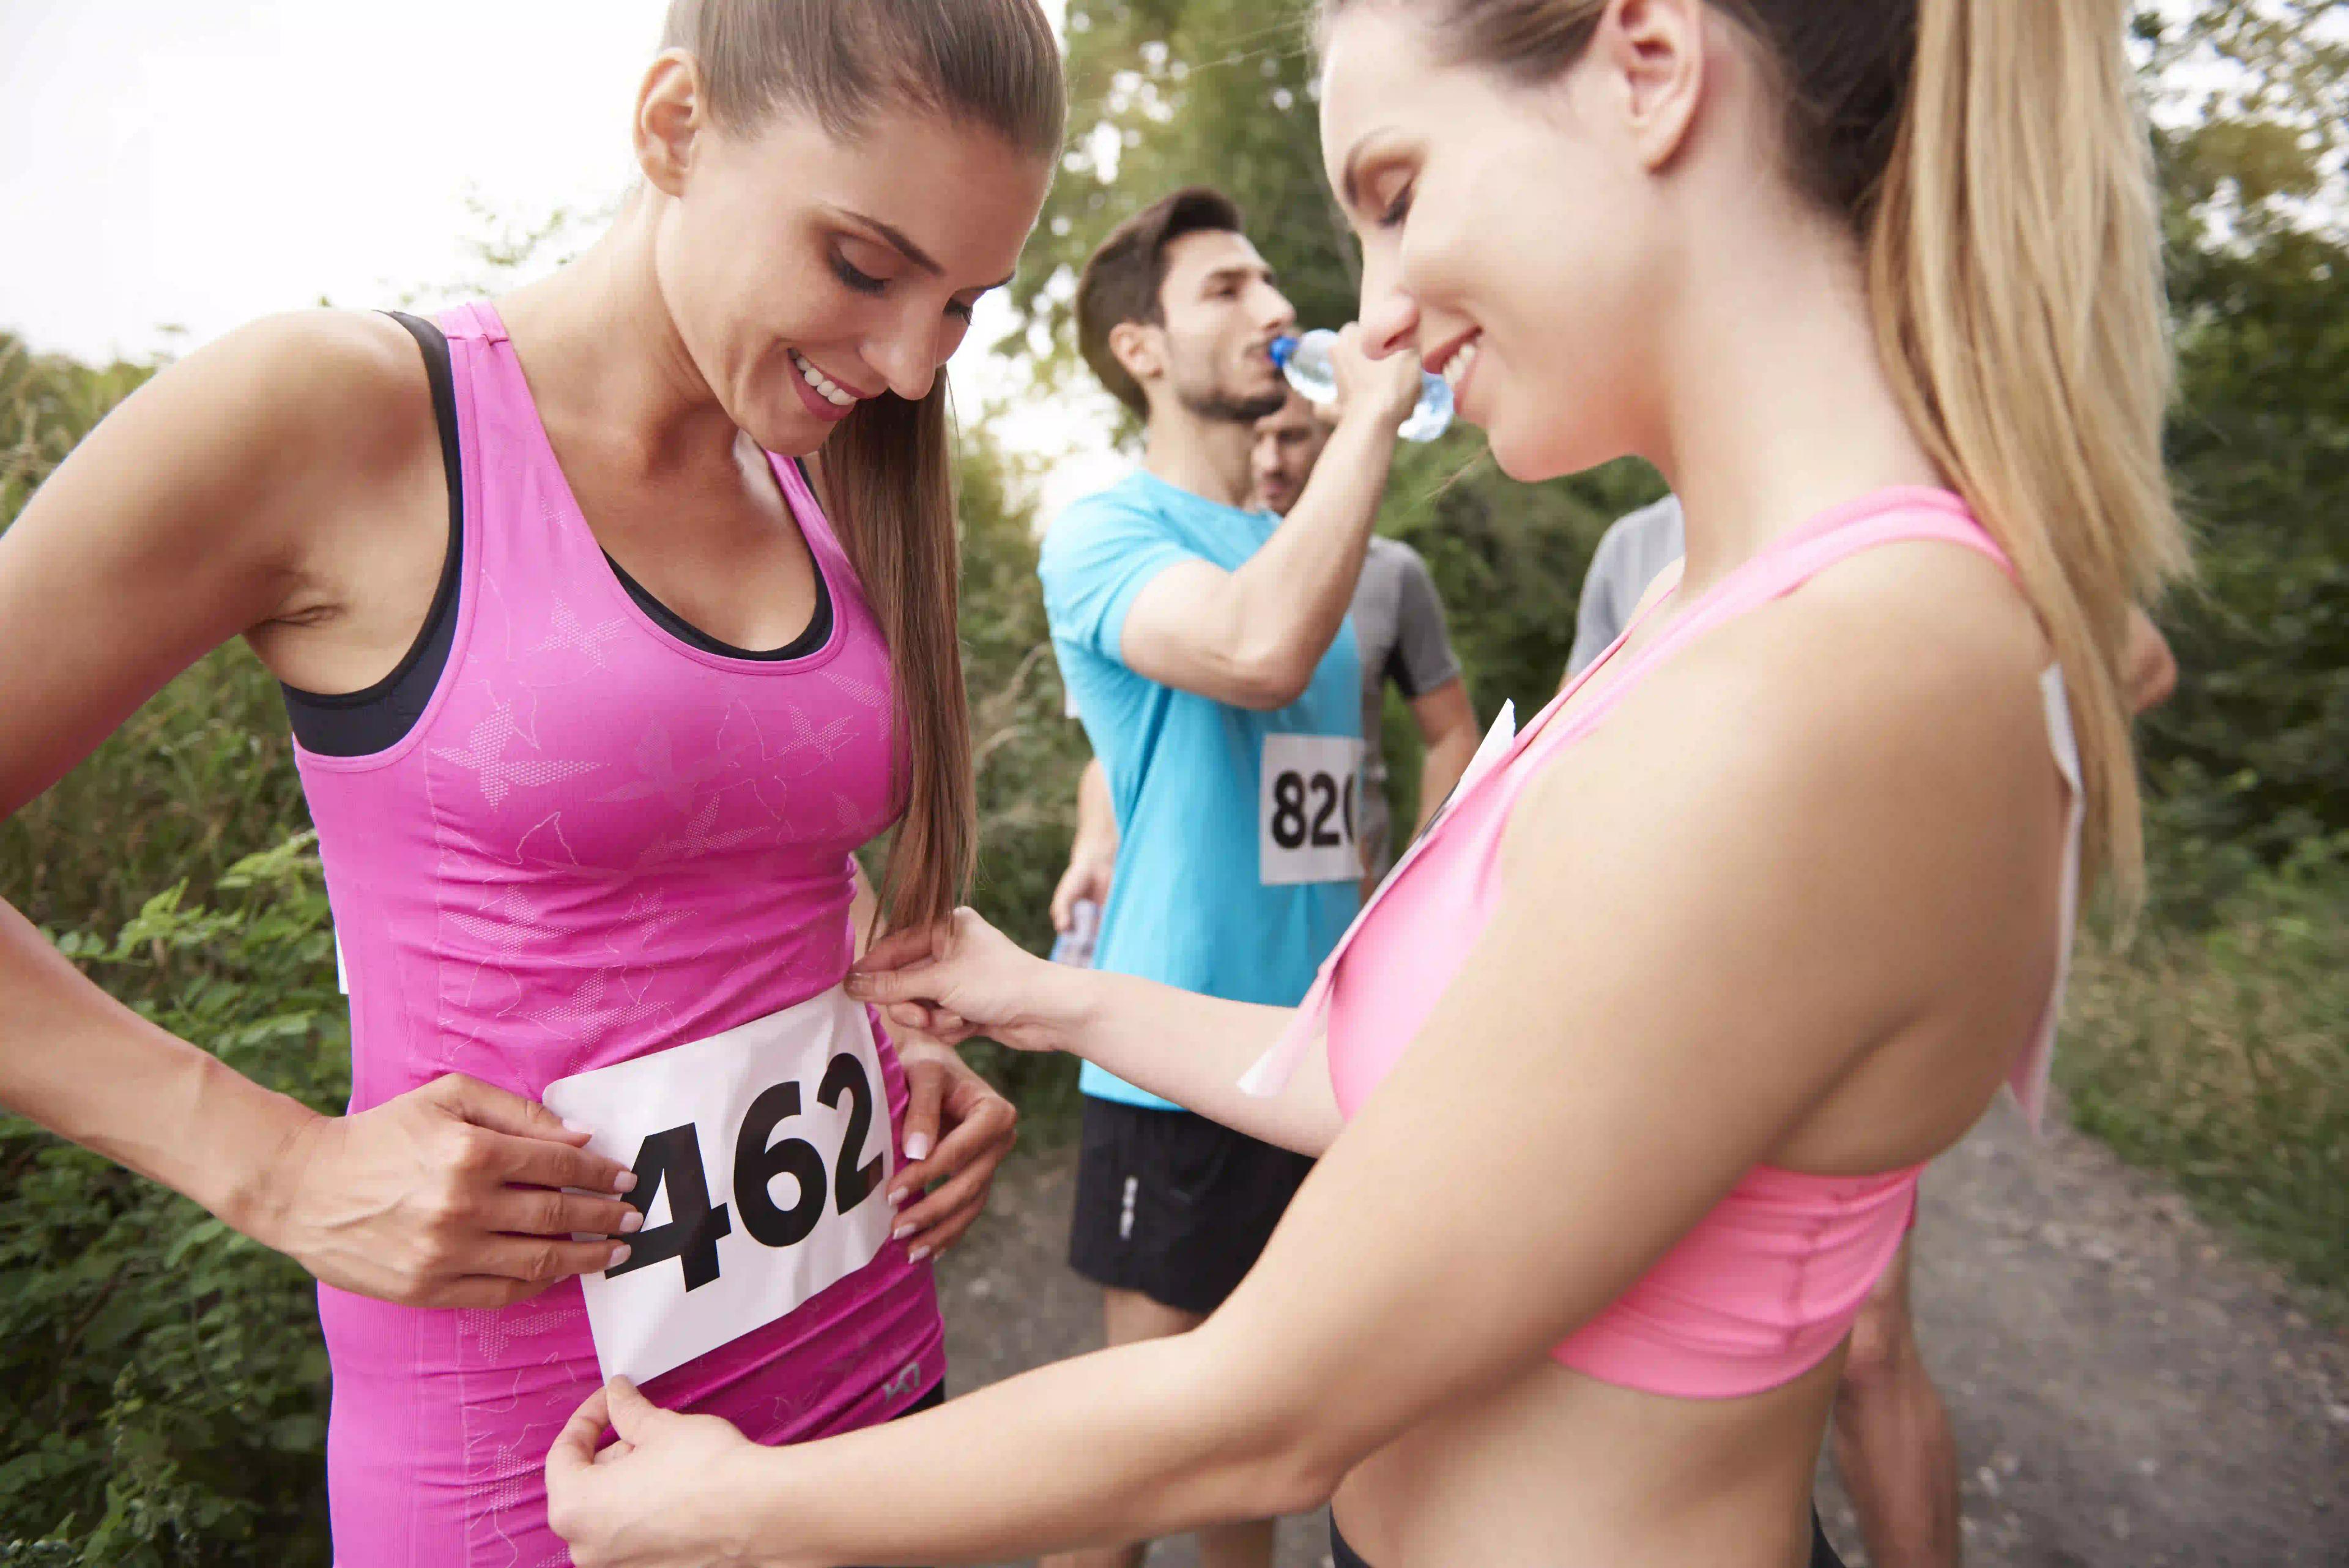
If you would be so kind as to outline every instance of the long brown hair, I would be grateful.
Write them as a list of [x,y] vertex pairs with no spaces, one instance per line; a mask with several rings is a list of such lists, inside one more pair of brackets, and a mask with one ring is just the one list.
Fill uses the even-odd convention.
[[[976,854],[975,792],[968,715],[957,629],[959,571],[946,376],[917,404],[886,393],[861,403],[826,441],[814,469],[825,505],[891,649],[894,747],[904,810],[880,887],[882,911],[892,926],[927,924],[949,914],[967,887]],[[785,108],[811,114],[833,136],[853,140],[884,112],[914,110],[992,131],[1022,153],[1049,161],[1060,153],[1067,105],[1058,47],[1035,0],[673,0],[662,47],[692,54],[703,70],[713,121],[731,132],[751,131]]]
[[[2064,671],[2084,770],[2088,868],[2106,875],[2127,905],[2142,885],[2141,823],[2123,675],[2129,610],[2189,566],[2161,461],[2161,427],[2172,384],[2149,142],[2135,100],[2126,47],[2127,0],[1708,0],[1757,44],[1783,88],[1787,167],[1804,196],[1846,219],[1863,249],[1879,351],[1912,427],[1944,473],[2011,558]],[[1431,12],[1443,58],[1489,67],[1517,82],[1546,81],[1578,61],[1606,9],[1606,0],[1414,0]],[[1359,0],[1321,0],[1325,24]]]

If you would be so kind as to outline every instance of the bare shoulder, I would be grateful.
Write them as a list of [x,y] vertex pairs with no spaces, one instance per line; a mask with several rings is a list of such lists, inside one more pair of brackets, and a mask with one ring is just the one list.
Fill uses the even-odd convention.
[[107,417],[42,488],[19,524],[28,546],[47,539],[99,553],[91,568],[126,574],[149,562],[157,569],[182,570],[191,561],[209,563],[209,590],[232,590],[245,612],[274,613],[256,575],[272,576],[281,589],[307,572],[318,543],[335,521],[376,510],[438,450],[435,418],[421,356],[405,328],[381,315],[319,310],[269,317],[235,330],[166,369]]
[[417,343],[403,327],[381,313],[322,309],[282,314],[256,320],[208,345],[157,378],[154,387],[185,403],[191,393],[224,398],[248,431],[266,421],[270,437],[314,441],[329,448],[346,463],[364,463],[373,457],[403,454],[419,435],[431,436],[433,428],[429,383]]
[[1906,543],[1881,546],[1830,568],[1796,591],[1709,632],[1654,670],[1589,736],[1529,789],[1517,830],[1576,839],[1667,815],[1684,829],[1747,836],[1816,870],[1843,858],[1924,877],[1945,869],[1929,852],[2042,818],[2052,834],[2058,801],[2037,681],[2050,654],[2026,602],[1998,566],[1960,546]]

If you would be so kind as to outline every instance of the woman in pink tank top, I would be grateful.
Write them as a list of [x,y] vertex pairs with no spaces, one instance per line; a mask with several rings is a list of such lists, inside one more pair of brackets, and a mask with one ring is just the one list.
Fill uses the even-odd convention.
[[[1196,1333],[1047,1367],[909,1421],[787,1450],[759,1450],[719,1423],[658,1411],[620,1382],[585,1407],[549,1458],[551,1514],[584,1563],[989,1561],[1334,1502],[1336,1557],[1350,1568],[1783,1568],[1833,1561],[1808,1500],[1847,1325],[1905,1228],[1920,1167],[1965,1132],[2004,1081],[2037,1111],[2081,874],[2127,888],[2137,869],[2135,796],[2119,674],[2128,610],[2183,554],[2159,473],[2164,356],[2152,203],[2118,0],[1325,0],[1320,126],[1330,180],[1362,244],[1362,338],[1374,352],[1420,352],[1512,475],[1530,482],[1634,453],[1660,467],[1687,509],[1686,564],[1598,666],[1516,735],[1506,722],[1295,1012],[1236,1005],[1032,960],[977,921],[888,938],[851,986],[908,1027],[1072,1052],[1241,1129],[1322,1157],[1255,1271]],[[909,1472],[926,1487],[901,1499],[876,1480]],[[629,1446],[592,1461],[607,1425]]]
[[667,1407],[717,1414],[761,1443],[787,1443],[888,1420],[940,1396],[944,1345],[927,1257],[967,1229],[1010,1140],[1012,1108],[936,1042],[895,1046],[841,987],[873,906],[854,852],[896,827],[877,909],[893,924],[933,923],[951,911],[972,858],[972,779],[959,663],[944,377],[977,297],[1010,273],[1059,156],[1065,104],[1056,44],[1035,0],[678,0],[629,121],[642,182],[595,250],[506,299],[423,320],[324,312],[260,323],[163,373],[93,432],[0,542],[0,808],[21,805],[206,647],[243,633],[285,684],[351,1000],[354,1089],[347,1116],[328,1118],[270,1094],[106,1000],[12,911],[0,912],[0,1101],[176,1188],[316,1272],[333,1374],[328,1486],[340,1568],[567,1563],[546,1518],[542,1459],[562,1422],[611,1374],[628,1373]]

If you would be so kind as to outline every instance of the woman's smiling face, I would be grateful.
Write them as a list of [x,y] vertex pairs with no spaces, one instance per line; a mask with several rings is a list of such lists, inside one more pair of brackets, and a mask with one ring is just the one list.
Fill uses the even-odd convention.
[[919,401],[967,333],[976,298],[1009,277],[1048,186],[1051,168],[988,130],[919,111],[885,114],[854,140],[833,136],[812,117],[785,109],[747,136],[703,127],[696,132],[689,170],[658,226],[655,256],[659,286],[693,364],[736,424],[769,450],[796,456],[813,452],[856,401],[885,392]]
[[1652,177],[1614,104],[1619,78],[1588,59],[1542,86],[1518,85],[1486,68],[1442,59],[1423,6],[1368,3],[1340,12],[1328,36],[1320,123],[1328,177],[1363,246],[1361,318],[1373,348],[1416,348],[1430,368],[1454,382],[1462,417],[1485,429],[1495,460],[1512,477],[1533,481],[1588,468],[1632,448],[1630,414],[1653,370],[1643,325],[1651,313],[1662,238]]

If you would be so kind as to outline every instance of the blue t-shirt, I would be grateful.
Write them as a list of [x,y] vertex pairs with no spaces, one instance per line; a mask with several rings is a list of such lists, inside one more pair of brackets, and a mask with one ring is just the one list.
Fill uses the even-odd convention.
[[[1300,698],[1280,711],[1253,711],[1150,680],[1125,664],[1121,638],[1138,594],[1168,566],[1200,558],[1229,572],[1241,566],[1271,537],[1278,517],[1221,506],[1140,472],[1066,510],[1045,537],[1039,566],[1050,632],[1063,678],[1108,779],[1120,830],[1119,850],[1093,966],[1230,1000],[1284,1006],[1298,1004],[1357,909],[1360,867],[1311,846],[1351,836],[1354,778],[1317,763],[1361,743],[1361,679],[1353,626],[1345,622]],[[1088,1063],[1080,1080],[1085,1093],[1137,1106],[1175,1107]],[[1262,772],[1269,738],[1278,769],[1268,791]]]

